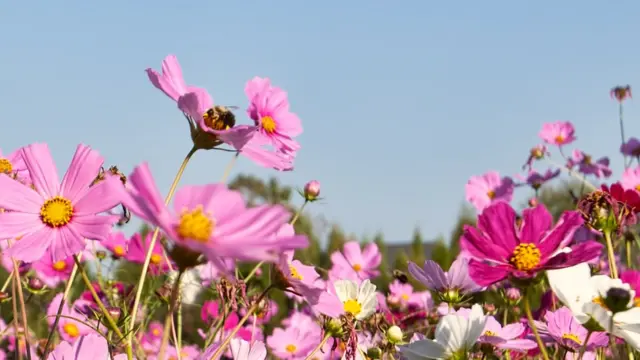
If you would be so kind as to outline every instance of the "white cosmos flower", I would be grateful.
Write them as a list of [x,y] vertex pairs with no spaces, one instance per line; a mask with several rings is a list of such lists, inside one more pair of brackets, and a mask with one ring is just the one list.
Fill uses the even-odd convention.
[[364,280],[358,287],[358,283],[350,280],[337,280],[334,284],[336,295],[343,305],[343,309],[345,313],[350,313],[358,320],[363,320],[369,317],[375,312],[377,304],[376,290],[376,286],[372,284],[369,280]]
[[413,342],[408,345],[398,347],[404,357],[409,360],[434,359],[450,359],[459,354],[466,354],[474,345],[483,332],[486,324],[486,318],[480,305],[476,304],[472,306],[468,319],[458,314],[450,314],[442,317],[436,328],[434,340],[427,339]]
[[[630,288],[629,284],[624,283],[619,279],[613,279],[605,275],[599,275],[591,276],[591,271],[587,263],[582,263],[571,267],[555,270],[547,270],[547,276],[551,288],[554,293],[572,312],[574,316],[580,323],[585,324],[592,318],[606,331],[624,339],[636,349],[640,349],[640,307],[634,307],[635,292]],[[627,310],[614,313],[605,306],[607,295],[610,289],[623,289],[629,293],[629,301],[626,305]],[[613,330],[611,328],[613,317]]]

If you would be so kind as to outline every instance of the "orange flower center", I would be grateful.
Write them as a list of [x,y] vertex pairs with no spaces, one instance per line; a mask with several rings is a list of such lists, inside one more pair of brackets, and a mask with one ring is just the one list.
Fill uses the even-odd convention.
[[276,128],[276,123],[274,119],[270,116],[266,116],[261,118],[261,125],[264,130],[268,133],[271,134],[275,132]]
[[496,192],[493,190],[489,190],[487,193],[488,198],[491,200],[495,199],[496,195]]
[[288,344],[285,348],[286,351],[292,354],[296,352],[297,348],[296,346],[292,344]]
[[45,201],[40,210],[40,216],[43,223],[49,227],[58,228],[67,225],[71,220],[74,214],[74,209],[71,203],[71,201],[61,196],[57,196]]
[[75,324],[68,322],[70,323],[66,323],[63,327],[64,332],[68,335],[73,338],[78,337],[80,333],[78,328]]
[[202,207],[200,206],[191,211],[184,210],[181,215],[179,223],[176,230],[179,236],[184,239],[191,239],[203,243],[207,243],[210,239],[215,227],[214,221],[204,213]]
[[514,250],[512,255],[510,259],[510,263],[520,271],[528,271],[534,268],[539,265],[541,257],[540,251],[534,244],[530,243],[522,243],[517,246]]
[[0,173],[10,174],[13,170],[13,168],[11,163],[9,160],[4,158],[0,158]]
[[559,135],[554,138],[554,139],[557,145],[558,144],[563,144],[565,141],[565,137],[563,135]]
[[295,279],[302,280],[303,280],[303,277],[297,270],[294,266],[290,265],[290,276]]
[[67,267],[66,262],[64,261],[57,261],[51,266],[57,271],[64,271]]
[[123,256],[125,255],[125,251],[123,247],[124,246],[118,245],[117,244],[114,248],[114,254],[118,256]]
[[151,258],[150,259],[151,263],[156,264],[154,265],[159,265],[162,261],[162,256],[158,254],[152,254]]
[[353,270],[358,271],[360,271],[362,269],[362,265],[358,264],[355,264],[352,266]]

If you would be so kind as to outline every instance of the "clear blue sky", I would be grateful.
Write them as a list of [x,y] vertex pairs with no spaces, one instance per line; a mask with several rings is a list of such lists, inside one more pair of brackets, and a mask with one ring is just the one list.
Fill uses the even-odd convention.
[[[172,52],[181,60],[188,83],[207,87],[217,103],[245,107],[244,83],[254,76],[265,76],[289,92],[293,110],[303,119],[304,131],[295,172],[282,174],[258,168],[244,159],[233,172],[253,172],[263,177],[277,175],[284,183],[301,186],[309,179],[319,179],[326,200],[312,210],[342,224],[347,231],[362,235],[382,230],[389,241],[406,241],[417,224],[428,238],[448,232],[464,199],[464,186],[469,176],[493,169],[511,175],[519,170],[543,122],[561,119],[575,122],[581,148],[596,155],[609,154],[620,167],[616,104],[608,98],[608,90],[616,84],[640,84],[640,1],[615,1],[366,1],[113,1],[10,1],[0,7],[0,99],[0,147],[5,151],[36,141],[49,143],[62,172],[79,142],[88,143],[128,173],[137,163],[148,160],[164,192],[190,144],[186,124],[173,103],[149,84],[143,69],[158,68],[163,57]],[[219,181],[230,155],[217,152],[199,152],[187,170],[184,185]],[[634,101],[627,106],[628,133],[640,135]]]

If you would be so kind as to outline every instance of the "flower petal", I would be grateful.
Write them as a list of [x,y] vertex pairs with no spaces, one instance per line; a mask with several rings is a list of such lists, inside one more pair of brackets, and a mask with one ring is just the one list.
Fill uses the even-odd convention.
[[60,191],[60,184],[56,167],[47,144],[41,143],[35,143],[30,145],[26,146],[21,149],[22,155],[34,186],[37,191],[49,198],[59,195]]
[[71,162],[63,179],[61,185],[61,192],[64,197],[75,203],[84,193],[88,191],[91,184],[97,177],[104,162],[104,160],[98,152],[85,145],[81,144],[77,147]]

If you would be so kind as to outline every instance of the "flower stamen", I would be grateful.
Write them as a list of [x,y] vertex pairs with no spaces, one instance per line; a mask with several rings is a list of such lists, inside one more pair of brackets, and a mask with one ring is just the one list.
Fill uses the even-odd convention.
[[262,127],[265,131],[266,132],[270,134],[274,133],[276,129],[276,123],[274,119],[270,116],[266,116],[261,118],[261,125]]
[[213,220],[203,212],[202,206],[200,206],[191,211],[183,211],[180,217],[180,220],[176,230],[179,236],[184,239],[192,239],[202,243],[207,243],[211,236],[215,227],[215,224]]
[[541,253],[539,249],[534,244],[530,243],[523,243],[516,246],[510,259],[510,263],[520,271],[528,271],[533,269],[539,265],[541,257]]
[[4,158],[0,158],[0,173],[10,174],[13,170],[13,168],[11,163],[9,160]]
[[40,213],[41,221],[46,225],[53,228],[61,227],[67,225],[71,220],[74,214],[74,210],[71,201],[61,196],[57,196],[45,201],[41,208]]
[[57,271],[62,271],[66,270],[66,262],[64,261],[57,261],[51,266]]
[[290,274],[291,278],[297,279],[301,281],[303,280],[303,277],[297,270],[293,265],[290,265]]
[[343,303],[343,308],[344,312],[350,313],[351,315],[356,316],[362,311],[362,307],[361,304],[359,304],[357,300],[349,299]]

